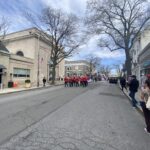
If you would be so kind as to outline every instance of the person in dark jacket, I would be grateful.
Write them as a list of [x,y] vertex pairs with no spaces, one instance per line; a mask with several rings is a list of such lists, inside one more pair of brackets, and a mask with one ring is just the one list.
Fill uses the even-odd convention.
[[126,84],[126,79],[123,77],[120,78],[120,84],[123,92],[124,87],[127,91]]
[[135,75],[133,75],[130,83],[129,84],[129,89],[130,93],[129,96],[131,97],[132,101],[132,106],[135,107],[136,107],[137,103],[136,99],[135,98],[135,94],[138,90],[139,86],[139,81],[137,80]]
[[46,82],[46,78],[44,76],[43,81],[43,86],[45,87]]

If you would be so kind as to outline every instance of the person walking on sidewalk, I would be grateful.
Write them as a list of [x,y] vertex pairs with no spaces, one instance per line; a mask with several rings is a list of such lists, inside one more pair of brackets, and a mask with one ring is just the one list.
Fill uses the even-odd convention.
[[46,82],[46,78],[44,76],[43,81],[43,86],[45,87]]
[[129,89],[130,93],[129,96],[131,97],[132,101],[132,106],[135,107],[136,107],[137,103],[136,99],[135,98],[135,94],[138,90],[139,86],[139,81],[137,80],[135,75],[133,75],[132,78],[131,82],[129,84]]
[[140,101],[141,105],[145,119],[146,127],[144,130],[148,133],[150,134],[150,110],[146,108],[146,101],[147,103],[149,96],[150,98],[150,79],[147,79],[145,82],[144,88],[141,93],[141,101],[142,99],[141,103]]
[[140,80],[141,90],[145,89],[144,88],[145,82],[148,78],[143,74],[142,73]]
[[121,77],[120,80],[120,84],[123,92],[124,87],[125,88],[127,92],[126,81],[125,77]]

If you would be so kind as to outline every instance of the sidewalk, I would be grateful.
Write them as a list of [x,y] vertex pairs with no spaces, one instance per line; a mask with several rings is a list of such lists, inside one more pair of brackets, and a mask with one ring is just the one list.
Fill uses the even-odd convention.
[[52,87],[55,86],[63,85],[63,83],[61,82],[56,82],[56,84],[55,85],[47,84],[44,88],[43,85],[41,85],[38,87],[32,87],[28,88],[22,87],[18,88],[20,87],[16,88],[18,87],[14,88],[8,88],[0,89],[0,95],[12,93],[26,91],[39,89]]
[[[135,94],[135,98],[139,103],[140,101],[140,88],[137,93]],[[131,97],[129,95],[129,89],[128,91],[124,90],[123,93],[127,96],[130,101],[131,101]],[[143,113],[142,110],[142,109],[138,104],[137,106],[137,110],[141,112],[139,113]],[[120,89],[121,89],[120,83],[119,85]]]

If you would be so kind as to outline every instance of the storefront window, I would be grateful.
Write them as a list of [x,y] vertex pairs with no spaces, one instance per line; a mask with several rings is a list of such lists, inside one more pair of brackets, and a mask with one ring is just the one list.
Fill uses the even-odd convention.
[[146,74],[145,72],[146,75],[150,74],[150,68],[148,68],[145,70]]
[[142,74],[146,75],[150,74],[150,68],[146,68],[142,70],[141,71],[141,76]]
[[30,70],[29,69],[15,68],[14,68],[13,72],[13,76],[16,77],[30,77]]

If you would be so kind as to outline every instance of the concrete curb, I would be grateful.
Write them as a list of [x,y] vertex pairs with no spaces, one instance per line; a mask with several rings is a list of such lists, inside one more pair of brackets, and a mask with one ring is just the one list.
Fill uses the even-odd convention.
[[17,93],[19,93],[27,91],[33,91],[43,89],[51,88],[52,87],[64,85],[65,84],[58,84],[54,85],[49,85],[45,87],[41,87],[29,88],[16,91],[12,91],[4,93],[0,93],[0,96],[3,95]]
[[[131,99],[129,95],[127,95],[129,94],[121,90],[121,87],[119,83],[118,85],[120,89],[128,99],[131,104],[132,99],[131,101]],[[138,106],[135,108],[143,117],[143,112],[140,106]]]

